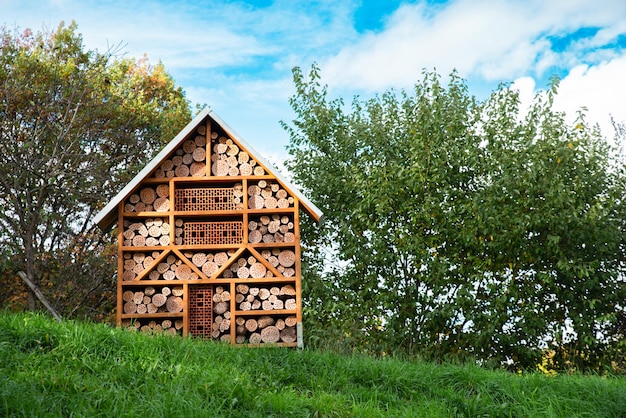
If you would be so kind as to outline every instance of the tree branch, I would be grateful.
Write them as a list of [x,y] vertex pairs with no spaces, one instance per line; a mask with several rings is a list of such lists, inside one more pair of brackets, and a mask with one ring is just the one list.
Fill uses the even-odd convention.
[[62,318],[61,317],[47,300],[43,294],[40,290],[27,276],[24,272],[20,271],[17,274],[28,286],[41,302],[53,316],[57,321],[61,322]]

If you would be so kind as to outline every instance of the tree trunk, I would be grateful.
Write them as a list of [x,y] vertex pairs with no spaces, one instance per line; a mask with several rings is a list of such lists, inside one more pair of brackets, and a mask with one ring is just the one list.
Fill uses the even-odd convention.
[[[28,308],[31,312],[35,310],[35,294],[30,285],[37,287],[34,272],[34,253],[32,239],[34,232],[31,226],[28,230],[27,234],[22,236],[24,244],[25,256],[25,266],[26,272],[18,272],[18,275],[24,280],[28,280],[27,284],[31,290],[28,293]],[[33,225],[35,222],[31,222]],[[25,276],[19,274],[21,273]]]

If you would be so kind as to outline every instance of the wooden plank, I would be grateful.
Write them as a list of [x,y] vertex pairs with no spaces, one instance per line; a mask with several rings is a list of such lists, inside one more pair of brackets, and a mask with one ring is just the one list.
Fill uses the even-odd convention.
[[182,336],[187,337],[189,333],[189,311],[190,313],[189,304],[189,285],[185,282],[183,285],[183,298],[185,305],[182,313],[183,315],[183,321]]
[[[295,270],[296,298],[296,318],[298,323],[302,323],[302,306],[301,293],[302,289],[301,280],[301,264],[300,227],[300,220],[299,216],[300,210],[300,202],[297,198],[294,203],[294,223],[295,245],[295,257],[296,261]],[[296,343],[300,344],[300,338],[298,338]]]
[[122,295],[123,291],[122,282],[122,277],[124,268],[123,247],[124,236],[123,235],[124,227],[123,229],[124,221],[124,207],[123,202],[118,206],[118,260],[117,291],[117,299],[116,303],[117,307],[116,312],[116,323],[118,327],[121,327],[123,308],[123,304]]
[[235,298],[236,292],[235,285],[234,281],[230,283],[229,290],[231,295],[230,302],[230,309],[231,315],[230,322],[231,320],[230,333],[230,338],[231,338],[230,342],[231,346],[236,344],[236,328],[237,330],[236,321],[237,315],[236,306],[237,304]]

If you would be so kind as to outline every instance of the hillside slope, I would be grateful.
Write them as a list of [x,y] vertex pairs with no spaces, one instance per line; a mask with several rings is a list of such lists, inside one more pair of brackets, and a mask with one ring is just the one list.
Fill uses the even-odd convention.
[[0,314],[0,399],[0,416],[87,416],[91,417],[136,416],[164,417],[183,416],[302,417],[306,416],[369,417],[419,416],[428,417],[471,416],[558,417],[592,416],[597,417],[626,417],[626,379],[591,376],[557,376],[552,378],[537,374],[514,375],[501,371],[490,371],[471,365],[439,365],[390,359],[379,360],[357,356],[342,356],[305,350],[270,348],[255,349],[237,348],[213,342],[173,337],[136,334],[102,325],[69,321],[58,323],[40,314]]

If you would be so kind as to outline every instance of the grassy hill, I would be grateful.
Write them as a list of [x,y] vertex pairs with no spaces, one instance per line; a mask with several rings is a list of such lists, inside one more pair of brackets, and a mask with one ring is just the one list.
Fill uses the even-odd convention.
[[473,365],[439,365],[390,359],[380,360],[357,356],[342,356],[306,350],[269,348],[257,349],[235,348],[215,342],[136,334],[99,324],[88,324],[70,321],[57,323],[40,314],[0,314],[0,416],[16,417],[27,416],[147,417],[212,416],[257,417],[321,416],[326,417],[474,417],[478,416],[499,417],[626,417],[626,378],[581,375],[548,377],[540,374],[515,375],[502,371],[489,371]]

